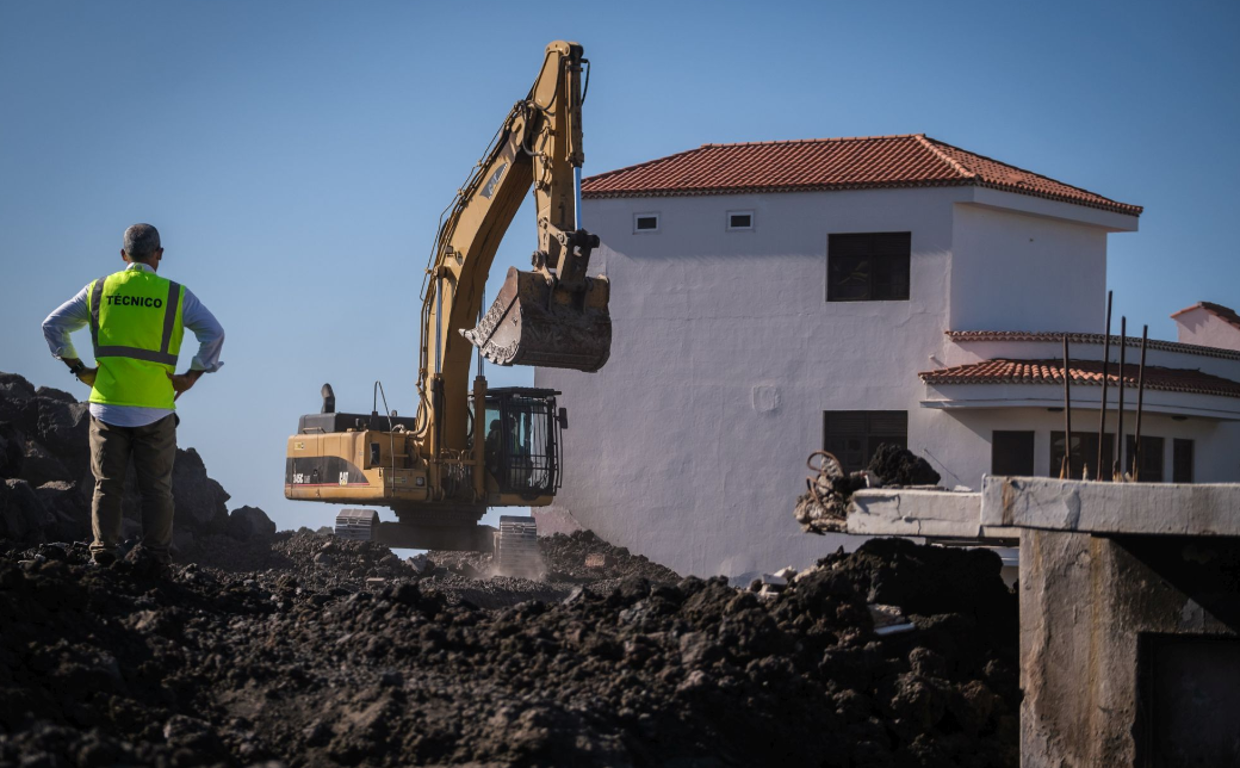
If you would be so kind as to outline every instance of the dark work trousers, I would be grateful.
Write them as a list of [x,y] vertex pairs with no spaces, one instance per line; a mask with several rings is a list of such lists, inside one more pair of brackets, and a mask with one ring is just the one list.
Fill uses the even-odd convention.
[[143,538],[141,547],[158,562],[169,563],[174,513],[172,479],[176,450],[176,415],[170,415],[154,423],[139,427],[118,427],[90,417],[90,436],[91,466],[95,481],[92,505],[93,552],[114,552],[122,536],[122,499],[129,460],[132,455],[141,502]]

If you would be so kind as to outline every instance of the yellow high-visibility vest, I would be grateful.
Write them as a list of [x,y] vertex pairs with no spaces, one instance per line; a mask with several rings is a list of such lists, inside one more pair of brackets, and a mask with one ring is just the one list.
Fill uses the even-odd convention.
[[141,269],[130,269],[92,281],[87,292],[92,340],[98,372],[89,399],[91,403],[173,409],[175,392],[167,374],[174,372],[184,331],[182,321],[185,288],[177,283]]

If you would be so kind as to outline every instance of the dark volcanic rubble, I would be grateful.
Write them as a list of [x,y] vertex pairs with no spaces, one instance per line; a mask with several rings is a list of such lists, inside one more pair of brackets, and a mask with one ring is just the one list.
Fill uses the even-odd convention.
[[872,540],[853,554],[837,553],[798,575],[778,594],[730,588],[724,579],[684,578],[585,532],[541,540],[548,580],[485,579],[486,557],[435,553],[417,568],[376,544],[341,540],[307,530],[270,534],[257,516],[237,511],[223,521],[224,534],[203,534],[167,578],[154,578],[124,561],[104,569],[89,564],[84,542],[54,537],[0,538],[0,766],[47,767],[251,765],[274,761],[289,766],[1017,766],[1016,601],[999,577],[1001,563],[993,553],[918,546],[903,540]]
[[[977,765],[1016,765],[1015,600],[999,579],[999,560],[989,553],[928,548],[897,540],[872,541],[853,554],[829,557],[768,602],[716,579],[658,583],[635,575],[606,590],[581,585],[561,597],[487,609],[470,602],[465,578],[433,565],[423,577],[380,547],[304,532],[276,536],[262,571],[231,572],[194,564],[176,566],[170,580],[150,580],[121,563],[107,570],[87,565],[83,547],[50,545],[0,554],[0,767],[45,754],[45,765],[90,766],[124,762],[181,766],[279,761],[289,765]],[[874,631],[872,602],[902,612],[912,631],[881,636]],[[562,590],[562,586],[525,584],[526,592]],[[497,591],[520,595],[516,579]],[[314,561],[327,548],[332,564]]]
[[[0,538],[27,543],[85,540],[90,538],[90,501],[94,486],[89,463],[89,405],[79,402],[69,393],[46,387],[36,388],[19,375],[0,372]],[[229,513],[226,505],[230,495],[207,474],[203,461],[193,448],[177,450],[172,486],[176,505],[174,551],[188,557],[212,537],[226,536],[230,542],[269,537],[276,528],[261,510],[246,506]],[[123,504],[125,538],[136,537],[140,529],[139,499],[130,467]]]

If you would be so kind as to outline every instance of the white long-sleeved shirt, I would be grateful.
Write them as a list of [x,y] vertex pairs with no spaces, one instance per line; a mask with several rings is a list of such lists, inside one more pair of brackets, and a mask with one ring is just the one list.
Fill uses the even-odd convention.
[[[209,310],[186,287],[182,312],[183,326],[193,332],[199,344],[198,352],[192,359],[190,369],[209,373],[217,370],[224,364],[219,359],[225,335],[222,327]],[[52,353],[57,359],[79,358],[70,338],[70,334],[89,325],[88,284],[73,298],[56,309],[43,321],[42,328]],[[136,427],[148,425],[173,413],[170,409],[90,403],[90,412],[96,418],[113,426]],[[135,262],[128,265],[128,270],[138,269],[154,273],[154,269],[145,264]]]

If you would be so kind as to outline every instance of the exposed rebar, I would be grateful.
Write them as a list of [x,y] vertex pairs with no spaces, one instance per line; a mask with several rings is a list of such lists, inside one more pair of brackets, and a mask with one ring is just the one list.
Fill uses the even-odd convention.
[[1097,446],[1097,462],[1096,467],[1098,480],[1106,480],[1106,474],[1103,468],[1104,448],[1107,406],[1107,394],[1109,369],[1110,339],[1113,291],[1108,291],[1105,328],[1104,335],[1104,355],[1102,367],[1102,390],[1100,406],[1100,416]]
[[1065,453],[1061,468],[1061,479],[1071,479],[1072,443],[1070,383],[1071,379],[1069,367],[1069,343],[1067,333],[1062,336],[1063,352],[1064,405],[1065,421]]
[[1144,325],[1143,330],[1138,378],[1138,395],[1136,415],[1135,440],[1135,454],[1132,464],[1132,476],[1134,481],[1139,481],[1139,475],[1140,469],[1143,465],[1142,440],[1142,426],[1144,379],[1146,363],[1146,353],[1148,338],[1148,325]]
[[1117,481],[1123,481],[1124,457],[1125,450],[1124,439],[1124,382],[1126,362],[1126,316],[1121,316],[1121,326],[1118,382],[1118,401],[1117,408],[1118,416],[1113,467],[1113,472]]

